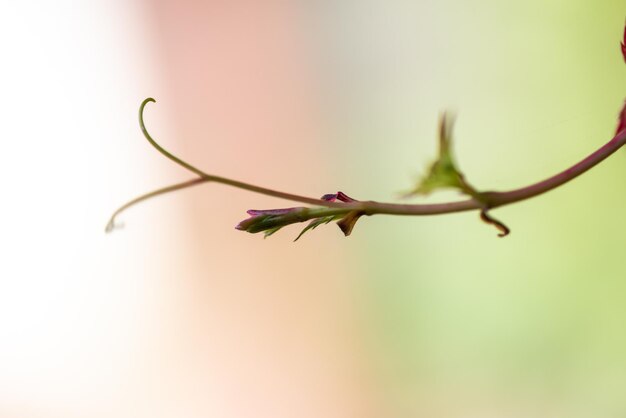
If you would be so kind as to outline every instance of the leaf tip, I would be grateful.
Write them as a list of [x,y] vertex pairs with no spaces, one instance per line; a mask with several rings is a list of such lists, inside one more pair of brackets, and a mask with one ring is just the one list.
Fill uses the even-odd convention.
[[621,50],[625,63],[626,61],[626,24],[624,30],[623,40],[620,45],[621,45]]
[[619,133],[626,128],[626,100],[619,114],[618,119],[618,123],[615,134],[617,135]]

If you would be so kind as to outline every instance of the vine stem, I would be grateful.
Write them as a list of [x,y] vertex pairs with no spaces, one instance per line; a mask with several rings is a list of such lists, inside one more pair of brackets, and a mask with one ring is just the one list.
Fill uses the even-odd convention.
[[220,183],[233,187],[269,196],[322,207],[338,208],[360,211],[367,215],[381,214],[414,216],[433,215],[475,210],[484,211],[528,199],[557,188],[584,173],[607,158],[623,146],[626,142],[626,129],[621,130],[606,144],[576,164],[561,172],[544,180],[525,187],[503,192],[485,192],[480,194],[480,200],[473,198],[467,200],[434,204],[409,204],[387,203],[372,201],[361,201],[348,203],[328,201],[279,191],[207,173],[182,160],[166,150],[153,139],[145,127],[143,116],[145,106],[150,102],[157,102],[152,98],[147,98],[141,104],[139,111],[139,122],[143,134],[153,147],[166,157],[200,177],[153,191],[130,201],[115,211],[106,228],[107,232],[113,230],[116,216],[130,207],[140,202],[159,195],[208,182]]

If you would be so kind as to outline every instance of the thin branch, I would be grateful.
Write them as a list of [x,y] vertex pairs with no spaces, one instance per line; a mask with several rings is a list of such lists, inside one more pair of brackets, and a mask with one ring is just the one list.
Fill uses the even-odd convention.
[[626,142],[626,130],[622,130],[616,134],[614,138],[596,151],[578,163],[567,169],[547,179],[526,187],[506,192],[494,192],[487,195],[491,207],[501,206],[533,197],[554,189],[570,181],[584,173],[610,156],[623,146]]
[[368,214],[415,215],[431,215],[481,209],[486,206],[490,209],[514,203],[534,197],[559,187],[579,176],[603,161],[626,144],[626,130],[622,130],[606,144],[573,166],[547,179],[528,186],[504,192],[485,192],[480,194],[485,203],[472,199],[459,202],[454,202],[431,205],[403,205],[388,203],[367,202],[366,210]]
[[143,133],[146,138],[160,153],[193,173],[197,174],[200,178],[161,189],[144,195],[129,202],[118,209],[107,226],[107,231],[112,230],[115,217],[124,210],[146,199],[206,182],[214,182],[265,195],[308,204],[320,207],[338,208],[361,211],[366,215],[382,214],[415,216],[432,215],[474,210],[484,211],[534,197],[559,187],[584,173],[607,158],[623,146],[626,142],[626,130],[620,131],[606,144],[575,165],[547,179],[528,186],[505,192],[488,192],[480,193],[480,200],[472,198],[468,200],[434,204],[408,204],[386,203],[371,201],[347,202],[336,202],[308,197],[279,191],[206,173],[175,156],[157,143],[149,134],[144,124],[143,113],[146,104],[155,100],[147,97],[142,103],[139,110],[139,122]]

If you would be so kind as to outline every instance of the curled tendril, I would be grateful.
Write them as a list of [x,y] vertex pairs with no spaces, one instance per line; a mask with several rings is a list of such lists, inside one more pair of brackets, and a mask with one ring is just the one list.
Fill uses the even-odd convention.
[[213,177],[208,174],[195,167],[188,163],[182,160],[166,150],[153,139],[147,130],[144,121],[143,115],[145,106],[150,102],[156,103],[156,100],[152,98],[147,98],[140,104],[139,115],[139,122],[141,130],[145,137],[151,144],[155,148],[162,154],[171,160],[192,172],[202,177]]
[[115,223],[116,218],[119,214],[138,203],[157,196],[203,183],[212,182],[220,183],[254,192],[315,205],[329,207],[343,207],[341,203],[310,198],[277,191],[230,179],[208,174],[177,157],[165,149],[154,140],[146,128],[143,115],[146,105],[151,102],[155,103],[157,101],[152,98],[146,98],[141,104],[139,110],[139,125],[144,136],[155,149],[172,161],[199,176],[199,178],[180,183],[159,189],[136,198],[130,201],[122,206],[114,212],[106,226],[105,231],[109,233],[121,225]]
[[496,227],[500,232],[498,235],[500,237],[504,237],[510,234],[510,229],[504,224],[496,219],[492,217],[488,214],[488,208],[485,208],[480,211],[480,216],[481,220]]
[[121,227],[122,225],[116,223],[116,219],[119,214],[129,208],[143,201],[159,195],[197,185],[209,180],[202,178],[198,178],[159,189],[153,191],[138,197],[126,203],[115,211],[108,222],[105,228],[105,232],[109,233],[116,229]]
[[150,143],[154,147],[162,154],[178,164],[199,175],[200,178],[195,179],[165,187],[140,196],[126,203],[115,211],[106,225],[105,230],[108,233],[122,226],[115,223],[117,216],[127,209],[143,201],[157,196],[203,183],[213,180],[211,176],[183,161],[166,150],[157,143],[151,136],[147,130],[144,121],[143,115],[145,106],[150,102],[157,102],[152,98],[146,98],[141,104],[139,110],[139,122],[141,130],[145,137]]

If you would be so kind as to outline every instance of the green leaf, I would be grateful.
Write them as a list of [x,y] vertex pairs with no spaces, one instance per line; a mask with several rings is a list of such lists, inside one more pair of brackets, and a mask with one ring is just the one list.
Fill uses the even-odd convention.
[[296,241],[303,235],[308,231],[314,229],[319,226],[323,224],[327,224],[333,221],[334,220],[340,219],[344,216],[342,215],[333,215],[335,216],[320,217],[322,218],[313,219],[299,234],[294,241],[295,242]]
[[281,228],[282,230],[282,226],[278,226],[280,227],[277,227],[264,231],[264,238],[268,238],[269,237],[280,230]]
[[457,167],[452,152],[452,134],[453,118],[444,113],[440,119],[439,132],[439,154],[438,158],[430,167],[427,173],[412,191],[408,192],[408,196],[418,195],[426,195],[439,189],[451,188],[460,190],[464,193],[476,197],[480,194],[471,186],[466,182],[463,175]]

